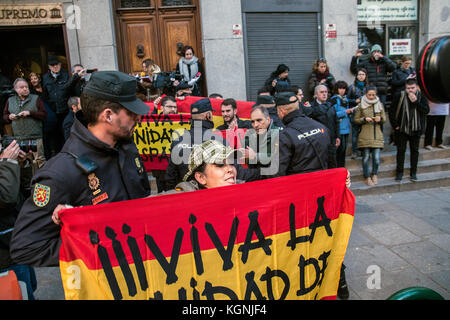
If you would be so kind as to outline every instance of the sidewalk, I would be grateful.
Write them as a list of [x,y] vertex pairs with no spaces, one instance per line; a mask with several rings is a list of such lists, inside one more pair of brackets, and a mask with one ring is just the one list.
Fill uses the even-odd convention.
[[[348,248],[345,259],[347,281],[350,289],[350,300],[384,300],[399,290],[414,286],[422,286],[435,290],[446,299],[450,299],[450,187],[445,188],[427,189],[407,192],[369,196],[357,196],[355,218]],[[38,283],[38,288],[35,294],[36,298],[41,300],[54,299],[65,299],[60,278],[59,268],[36,268]],[[373,284],[374,270],[379,270],[379,288],[369,289],[366,283]]]
[[[420,286],[433,289],[446,299],[450,299],[450,187],[370,196],[357,196],[355,218],[351,235],[345,259],[347,281],[350,291],[350,300],[384,300],[399,290],[409,287]],[[380,278],[380,288],[369,289],[368,285],[373,288],[373,280],[374,270],[379,270]]]

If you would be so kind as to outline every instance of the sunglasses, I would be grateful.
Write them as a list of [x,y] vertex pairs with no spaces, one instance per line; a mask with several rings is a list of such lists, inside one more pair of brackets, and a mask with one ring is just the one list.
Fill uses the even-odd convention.
[[322,62],[326,62],[328,61],[324,58],[321,58],[317,61]]

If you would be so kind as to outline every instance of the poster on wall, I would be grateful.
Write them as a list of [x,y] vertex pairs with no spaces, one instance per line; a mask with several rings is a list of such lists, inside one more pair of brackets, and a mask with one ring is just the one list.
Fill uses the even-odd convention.
[[389,42],[389,55],[411,55],[412,53],[412,43],[411,39],[390,39]]
[[418,0],[393,0],[389,1],[379,0],[358,0],[358,21],[370,22],[371,21],[410,21],[418,19]]
[[326,26],[325,33],[325,37],[326,41],[332,40],[336,40],[337,38],[337,29],[336,24],[327,24]]

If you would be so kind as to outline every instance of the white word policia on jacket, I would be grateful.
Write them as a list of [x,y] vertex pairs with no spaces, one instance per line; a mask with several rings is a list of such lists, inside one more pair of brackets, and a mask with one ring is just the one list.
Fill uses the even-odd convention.
[[308,132],[298,135],[298,139],[301,140],[304,138],[308,138],[309,137],[320,133],[324,133],[324,129],[322,129],[316,128],[318,129],[314,129]]

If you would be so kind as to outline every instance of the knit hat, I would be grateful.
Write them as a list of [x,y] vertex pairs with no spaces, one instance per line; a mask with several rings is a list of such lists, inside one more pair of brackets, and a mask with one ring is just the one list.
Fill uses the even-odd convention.
[[382,49],[380,45],[378,44],[374,44],[376,45],[373,45],[371,49],[371,53],[375,52],[373,51],[378,51],[382,52]]

